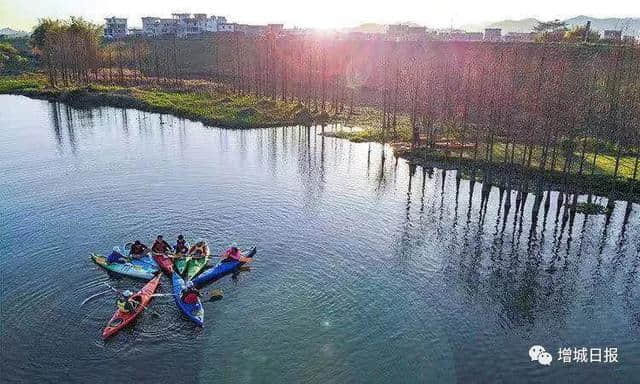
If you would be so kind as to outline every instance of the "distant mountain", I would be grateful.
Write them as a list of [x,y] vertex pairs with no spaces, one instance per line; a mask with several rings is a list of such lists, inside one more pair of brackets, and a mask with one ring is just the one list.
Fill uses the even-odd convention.
[[527,19],[515,20],[506,20],[495,22],[490,22],[478,24],[468,24],[460,26],[460,29],[470,32],[482,32],[486,28],[501,28],[503,33],[504,34],[512,32],[517,32],[524,33],[533,31],[533,27],[540,21],[534,18],[525,18]]
[[579,16],[565,20],[565,22],[570,26],[585,25],[587,21],[591,21],[591,29],[596,30],[601,32],[605,30],[622,30],[622,35],[630,35],[640,37],[640,18],[602,18],[602,19],[585,16]]
[[10,28],[4,28],[0,29],[0,36],[5,36],[9,38],[16,38],[25,37],[29,36],[29,33],[22,31],[14,30]]
[[532,31],[535,26],[539,23],[539,20],[532,18],[528,18],[520,20],[506,20],[489,24],[486,28],[501,28],[504,34],[505,33],[515,32],[520,33],[527,33]]

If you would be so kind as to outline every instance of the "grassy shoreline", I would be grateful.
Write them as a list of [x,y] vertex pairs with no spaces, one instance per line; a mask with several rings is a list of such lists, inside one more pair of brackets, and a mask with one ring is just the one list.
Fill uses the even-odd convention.
[[328,116],[311,113],[302,103],[275,101],[248,95],[239,95],[207,89],[199,90],[195,87],[183,90],[162,88],[107,86],[96,84],[58,88],[49,88],[43,75],[31,75],[17,76],[0,76],[0,94],[12,94],[53,101],[63,102],[78,108],[88,108],[104,106],[139,109],[148,112],[172,114],[208,125],[226,128],[251,128],[316,124],[328,120]]

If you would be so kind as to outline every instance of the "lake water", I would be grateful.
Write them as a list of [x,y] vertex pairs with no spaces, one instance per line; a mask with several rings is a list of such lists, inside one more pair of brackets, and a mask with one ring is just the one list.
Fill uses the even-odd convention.
[[[516,209],[516,192],[511,192],[511,207],[505,206],[506,191],[461,179],[457,188],[456,172],[412,167],[379,144],[358,144],[318,135],[322,127],[233,130],[213,128],[171,116],[110,108],[78,110],[57,103],[0,95],[0,269],[1,273],[0,382],[115,383],[136,378],[138,382],[222,383],[523,382],[633,382],[640,376],[640,206],[619,201],[609,217],[567,213],[553,191],[537,218],[532,213],[534,197],[529,195],[522,209]],[[104,343],[99,336],[115,308],[113,293],[106,293],[105,281],[117,287],[139,289],[145,282],[112,278],[89,260],[89,252],[107,253],[113,246],[138,238],[147,243],[159,233],[172,240],[180,233],[192,240],[205,237],[216,254],[234,240],[242,246],[256,245],[259,251],[250,270],[233,279],[228,276],[204,290],[223,289],[224,300],[205,303],[205,328],[199,329],[183,318],[170,297],[156,297],[150,308],[161,316],[146,311],[135,324]],[[618,363],[561,363],[557,350],[566,348],[617,348]],[[530,361],[528,349],[538,343],[554,356],[550,367]],[[170,280],[163,276],[160,292],[170,292]]]

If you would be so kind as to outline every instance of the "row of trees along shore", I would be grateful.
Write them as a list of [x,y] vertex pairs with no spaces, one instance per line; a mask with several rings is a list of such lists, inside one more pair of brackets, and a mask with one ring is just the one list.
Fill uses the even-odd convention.
[[[383,142],[397,140],[403,133],[410,138],[412,148],[445,146],[447,155],[547,169],[572,169],[580,175],[595,171],[597,156],[605,152],[615,158],[613,177],[618,177],[621,156],[635,157],[632,179],[639,178],[638,161],[640,150],[640,46],[634,45],[571,43],[514,43],[364,40],[315,35],[285,36],[252,36],[241,34],[218,34],[201,39],[152,39],[138,38],[103,44],[100,37],[101,29],[81,19],[73,18],[67,22],[43,20],[33,32],[32,45],[40,57],[51,86],[105,82],[124,85],[144,84],[159,85],[178,84],[193,78],[209,80],[237,94],[249,94],[274,100],[297,101],[315,113],[351,115],[358,108],[371,111],[378,117],[379,138]],[[402,119],[405,131],[399,132]]]

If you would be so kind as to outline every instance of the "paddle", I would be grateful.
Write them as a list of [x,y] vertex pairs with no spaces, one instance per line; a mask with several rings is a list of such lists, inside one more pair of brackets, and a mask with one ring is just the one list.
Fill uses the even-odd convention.
[[151,297],[162,297],[173,296],[177,296],[177,295],[172,293],[169,293],[165,294],[152,294]]
[[93,295],[84,300],[80,305],[81,306],[82,306],[88,302],[90,300],[96,297],[103,295],[107,293],[109,293],[112,291],[105,291]]
[[[137,303],[137,305],[139,305],[148,310],[153,314],[159,317],[161,316],[159,313],[140,303]],[[121,292],[115,288],[105,282],[102,283],[104,284],[110,288],[115,292],[119,294],[121,294]]]

